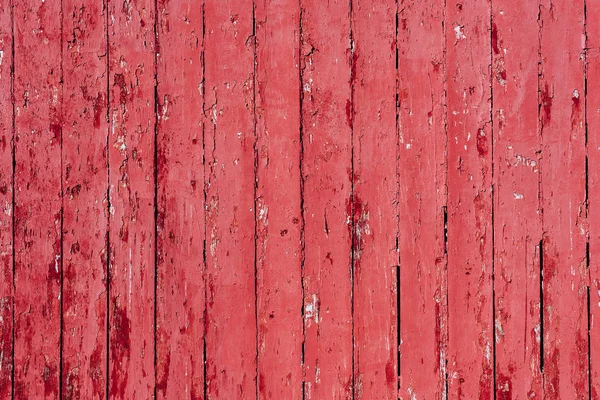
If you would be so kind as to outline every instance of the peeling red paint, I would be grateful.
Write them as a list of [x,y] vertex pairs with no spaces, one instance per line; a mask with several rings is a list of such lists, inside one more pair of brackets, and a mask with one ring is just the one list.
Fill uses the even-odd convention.
[[598,309],[600,273],[596,207],[600,177],[594,166],[600,162],[599,39],[598,10],[583,3],[461,0],[325,2],[316,1],[240,2],[145,0],[100,4],[90,0],[32,3],[21,0],[0,1],[0,158],[0,398],[175,398],[431,398],[484,399],[556,398],[597,399],[600,386]]

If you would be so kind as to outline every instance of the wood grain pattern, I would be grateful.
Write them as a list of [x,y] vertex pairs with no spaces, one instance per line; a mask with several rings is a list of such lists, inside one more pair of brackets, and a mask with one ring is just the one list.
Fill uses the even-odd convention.
[[492,148],[490,58],[490,6],[489,2],[465,1],[450,1],[446,3],[447,86],[448,184],[448,380],[449,398],[470,398],[493,399],[494,357],[493,328],[492,268]]
[[448,317],[447,312],[447,259],[445,239],[445,209],[447,201],[447,151],[445,93],[444,14],[443,1],[404,1],[399,5],[398,30],[399,173],[400,177],[399,205],[400,231],[400,333],[401,337],[400,354],[400,397],[405,398],[446,398],[446,374]]
[[135,398],[232,399],[597,399],[599,390],[600,225],[596,210],[600,190],[600,89],[599,0],[529,2],[524,0],[250,0],[99,0],[0,0],[0,399],[126,399]]
[[[584,6],[582,1],[557,4],[545,0],[540,6],[540,39],[541,71],[539,88],[540,104],[540,124],[542,144],[541,180],[543,231],[543,330],[544,392],[548,398],[559,398],[588,399],[588,379],[587,290],[588,276],[586,254],[587,232],[584,103],[584,59],[583,55],[584,37]],[[563,50],[559,53],[555,51],[558,45]]]
[[492,31],[492,54],[494,154],[494,240],[495,292],[496,398],[529,398],[542,396],[541,351],[540,245],[541,235],[540,175],[541,151],[538,118],[538,64],[539,48],[538,5],[530,2],[506,0],[493,2]]
[[397,238],[398,221],[396,216],[398,203],[397,150],[396,107],[395,1],[377,1],[365,0],[352,2],[352,103],[351,108],[353,163],[353,191],[352,200],[353,267],[354,387],[353,398],[374,398],[383,399],[397,397],[398,378],[397,367],[397,300],[396,275],[398,263]]
[[3,206],[0,215],[0,399],[12,399],[13,346],[13,312],[14,308],[13,273],[13,173],[13,112],[13,77],[12,73],[13,65],[13,41],[12,2],[8,0],[1,0],[0,5],[0,85],[3,89],[0,94],[0,202]]
[[60,395],[61,291],[62,266],[61,251],[61,198],[61,169],[62,104],[61,35],[62,10],[59,2],[33,2],[18,0],[13,3],[15,42],[14,65],[15,138],[14,207],[15,284],[14,369],[14,399],[45,398],[56,398]]
[[62,50],[63,54],[62,180],[64,189],[63,204],[63,303],[62,394],[65,399],[102,399],[106,398],[107,280],[107,191],[108,175],[106,146],[109,125],[107,119],[107,68],[106,11],[102,4],[86,0],[64,0],[63,6]]
[[354,386],[353,366],[352,283],[352,246],[354,223],[354,210],[358,210],[352,198],[352,144],[353,110],[351,89],[352,83],[353,50],[350,40],[350,10],[348,2],[331,2],[326,4],[313,0],[301,0],[302,19],[301,58],[302,72],[302,134],[303,156],[302,160],[304,237],[304,300],[303,309],[305,336],[304,384],[306,399],[328,397],[334,399],[352,397]]
[[154,394],[155,379],[154,356],[155,244],[155,104],[155,44],[154,25],[155,13],[154,2],[145,0],[140,2],[110,3],[108,10],[110,129],[108,148],[110,176],[109,243],[110,297],[109,314],[110,322],[109,341],[109,399],[150,398]]
[[256,378],[257,358],[255,271],[255,220],[266,212],[255,200],[255,89],[254,84],[255,50],[253,8],[250,2],[207,0],[205,4],[205,52],[206,56],[205,83],[205,110],[207,117],[205,132],[206,213],[207,279],[206,383],[208,398],[239,399],[255,398],[257,394]]
[[156,383],[157,397],[169,399],[199,399],[203,397],[204,385],[204,325],[205,289],[203,277],[204,273],[204,206],[203,131],[204,127],[202,86],[203,82],[203,10],[195,1],[158,2],[157,91],[158,98],[157,155],[157,170],[158,212],[157,229],[158,237],[156,301],[157,305],[156,348],[157,370]]
[[588,317],[590,360],[590,399],[595,400],[600,399],[600,209],[600,170],[595,167],[600,161],[600,79],[600,26],[590,21],[596,21],[600,16],[600,3],[596,0],[586,1],[586,71],[585,115],[586,121],[587,155],[587,189],[589,236],[588,262],[589,274],[589,293],[588,302],[590,313]]
[[299,47],[300,10],[298,1],[286,1],[276,2],[256,2],[255,16],[256,24],[256,62],[257,170],[257,188],[256,199],[258,212],[256,246],[257,269],[258,361],[258,397],[262,399],[302,399],[302,363],[303,321],[298,307],[302,305],[302,251],[301,240],[300,145],[300,118]]

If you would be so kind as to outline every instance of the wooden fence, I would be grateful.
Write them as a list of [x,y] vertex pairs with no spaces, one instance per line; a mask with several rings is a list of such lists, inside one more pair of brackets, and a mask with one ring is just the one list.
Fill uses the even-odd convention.
[[0,0],[0,399],[206,399],[600,399],[600,365],[600,193],[600,0]]

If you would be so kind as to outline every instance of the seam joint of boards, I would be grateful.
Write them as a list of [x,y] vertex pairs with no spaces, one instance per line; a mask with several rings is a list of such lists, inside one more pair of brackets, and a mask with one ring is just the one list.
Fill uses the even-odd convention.
[[63,163],[64,159],[63,154],[63,136],[64,112],[63,107],[64,95],[63,88],[64,76],[63,72],[64,54],[63,48],[64,34],[63,30],[64,26],[64,12],[63,1],[60,0],[60,36],[61,40],[60,47],[60,107],[59,116],[60,126],[59,130],[60,164],[60,214],[59,255],[60,261],[59,266],[60,270],[59,277],[59,311],[60,315],[59,320],[59,363],[58,386],[59,398],[63,398],[64,390],[63,380],[64,374],[64,361],[63,357],[64,345],[64,304],[63,300],[64,296],[63,290],[64,276],[64,254],[63,250],[64,228],[64,184]]
[[154,236],[153,240],[154,252],[154,274],[153,291],[154,295],[153,312],[153,346],[154,386],[153,391],[155,400],[158,394],[158,349],[157,344],[158,303],[157,299],[159,279],[159,265],[158,260],[159,256],[158,245],[158,221],[159,213],[158,186],[159,182],[158,147],[158,139],[160,118],[159,117],[159,87],[158,64],[160,44],[159,29],[159,14],[158,1],[154,0],[154,24],[153,29],[154,33],[153,76],[154,83],[153,94],[154,119],[153,156],[153,177],[154,181],[153,200]]
[[110,380],[110,321],[110,309],[111,301],[110,297],[111,289],[111,256],[110,215],[110,211],[112,207],[112,200],[110,194],[110,159],[109,155],[110,145],[110,135],[111,117],[110,106],[111,102],[110,91],[110,69],[109,24],[109,12],[108,0],[103,0],[103,4],[105,12],[105,47],[106,59],[105,63],[106,85],[106,119],[107,125],[105,150],[107,155],[106,160],[107,185],[106,192],[106,223],[105,244],[106,248],[105,259],[106,295],[106,345],[105,354],[106,358],[105,365],[105,399],[109,400]]

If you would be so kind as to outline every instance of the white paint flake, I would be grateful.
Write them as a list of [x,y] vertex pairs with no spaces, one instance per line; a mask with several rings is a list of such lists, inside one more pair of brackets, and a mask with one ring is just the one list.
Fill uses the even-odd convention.
[[454,29],[456,37],[457,40],[466,39],[466,36],[464,35],[463,28],[465,27],[458,25],[454,27]]

